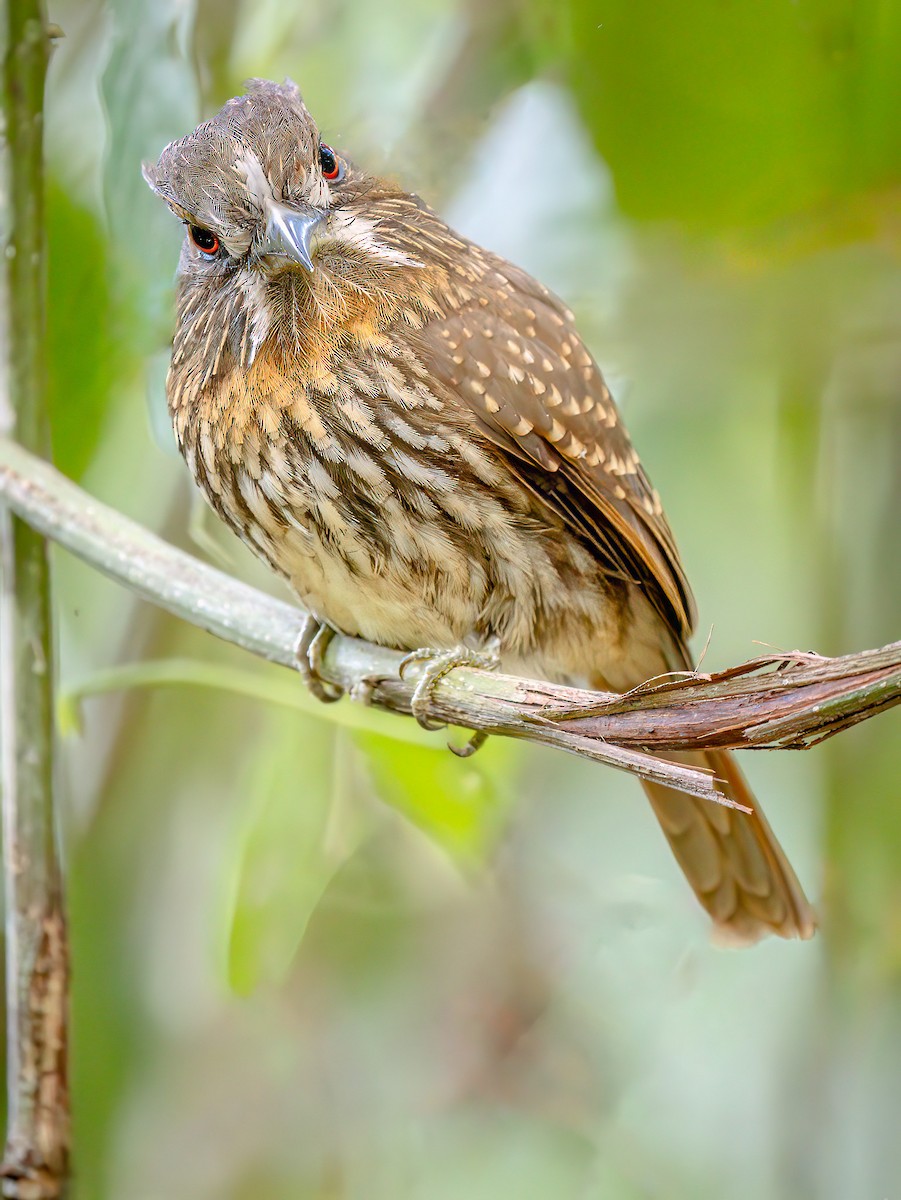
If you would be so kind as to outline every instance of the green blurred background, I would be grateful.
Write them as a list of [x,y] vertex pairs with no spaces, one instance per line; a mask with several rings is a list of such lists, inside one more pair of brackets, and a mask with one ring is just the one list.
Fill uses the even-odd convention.
[[[883,1200],[901,1192],[901,722],[892,712],[807,754],[745,755],[745,765],[823,918],[823,933],[809,945],[769,942],[747,953],[718,952],[633,780],[563,756],[496,742],[465,763],[404,720],[374,720],[348,705],[317,709],[294,680],[165,617],[61,554],[55,560],[61,667],[62,769],[74,952],[74,1097],[78,1200],[613,1200],[665,1196],[670,1200]],[[706,666],[725,666],[772,646],[837,654],[899,638],[901,474],[901,5],[894,0],[381,0],[61,0],[48,13],[66,32],[51,62],[46,127],[49,182],[51,371],[56,462],[97,497],[277,594],[280,587],[201,509],[174,449],[162,395],[180,227],[143,185],[139,165],[238,91],[246,76],[294,77],[329,142],[416,189],[474,238],[519,262],[566,297],[618,394],[634,438],[663,497],[700,602],[698,650],[712,628]]]

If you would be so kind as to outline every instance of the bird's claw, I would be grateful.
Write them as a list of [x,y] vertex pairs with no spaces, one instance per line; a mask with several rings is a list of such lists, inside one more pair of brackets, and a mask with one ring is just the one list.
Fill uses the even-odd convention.
[[[478,651],[462,645],[449,650],[422,648],[411,652],[400,662],[399,673],[402,680],[411,664],[425,664],[411,696],[411,712],[422,728],[432,731],[445,727],[443,722],[434,722],[427,714],[435,686],[442,678],[458,667],[467,667],[494,670],[499,666],[500,656],[494,648]],[[461,757],[467,757],[477,750],[487,735],[476,733],[463,748],[450,748]]]
[[473,732],[471,736],[464,745],[458,747],[448,741],[448,749],[456,756],[462,759],[469,758],[474,754],[484,745],[488,738],[488,733],[483,730],[478,730]]
[[325,680],[321,673],[324,654],[336,632],[334,628],[310,614],[305,620],[295,646],[295,653],[297,668],[306,685],[314,697],[324,703],[331,703],[340,699],[344,693],[342,688]]

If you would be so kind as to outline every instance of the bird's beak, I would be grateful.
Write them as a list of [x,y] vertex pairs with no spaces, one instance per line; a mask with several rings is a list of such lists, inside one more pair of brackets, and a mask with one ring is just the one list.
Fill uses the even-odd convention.
[[257,252],[260,257],[270,255],[285,257],[298,263],[312,273],[314,266],[311,255],[312,238],[316,230],[326,220],[326,212],[312,208],[294,209],[271,201],[267,208],[267,221],[265,237]]

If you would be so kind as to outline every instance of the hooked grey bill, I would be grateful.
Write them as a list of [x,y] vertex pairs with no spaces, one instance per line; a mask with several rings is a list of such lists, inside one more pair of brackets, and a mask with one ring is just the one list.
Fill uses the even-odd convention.
[[324,221],[327,215],[323,211],[307,208],[300,210],[272,202],[267,207],[266,236],[258,250],[259,255],[277,255],[295,260],[312,273],[314,266],[311,255],[311,244],[313,233]]

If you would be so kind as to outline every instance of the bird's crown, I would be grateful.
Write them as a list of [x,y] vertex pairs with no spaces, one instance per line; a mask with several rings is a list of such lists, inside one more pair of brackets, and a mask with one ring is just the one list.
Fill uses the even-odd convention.
[[255,229],[270,203],[327,205],[329,181],[322,176],[319,133],[296,85],[288,79],[282,86],[266,80],[250,80],[245,94],[229,100],[215,116],[199,125],[190,135],[166,145],[157,164],[144,164],[145,180],[185,222],[210,229],[228,240],[234,250],[248,249]]

